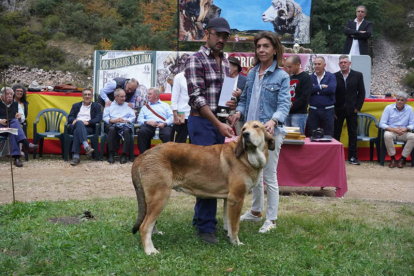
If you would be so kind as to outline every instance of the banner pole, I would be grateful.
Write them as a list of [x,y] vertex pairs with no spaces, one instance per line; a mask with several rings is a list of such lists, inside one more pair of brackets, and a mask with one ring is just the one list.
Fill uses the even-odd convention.
[[180,48],[180,41],[179,37],[180,29],[179,31],[180,25],[180,19],[179,2],[181,0],[177,0],[177,59],[179,54]]

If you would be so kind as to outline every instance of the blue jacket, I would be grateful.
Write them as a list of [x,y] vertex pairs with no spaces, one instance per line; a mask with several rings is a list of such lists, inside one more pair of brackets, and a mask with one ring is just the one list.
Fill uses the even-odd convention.
[[335,93],[337,84],[335,75],[329,72],[325,71],[325,75],[321,81],[321,85],[325,83],[329,87],[322,89],[318,83],[317,77],[315,73],[311,75],[313,86],[310,99],[310,106],[321,107],[331,106],[335,104]]
[[[101,105],[95,102],[91,102],[91,118],[89,122],[89,123],[91,127],[95,125],[96,123],[100,123],[102,119]],[[77,103],[73,104],[70,113],[68,117],[68,124],[72,124],[75,119],[76,119],[82,105],[82,101]]]
[[[259,121],[265,123],[273,118],[278,120],[279,122],[284,123],[286,118],[289,113],[291,99],[290,92],[290,78],[288,74],[277,66],[276,60],[271,66],[263,77],[262,87],[260,93]],[[241,112],[244,118],[246,118],[249,111],[250,99],[251,99],[256,73],[259,70],[260,62],[248,73],[246,85],[240,97],[240,101],[236,110]]]

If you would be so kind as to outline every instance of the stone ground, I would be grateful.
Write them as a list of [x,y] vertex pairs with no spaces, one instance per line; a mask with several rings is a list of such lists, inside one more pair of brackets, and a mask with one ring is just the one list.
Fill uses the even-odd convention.
[[[83,159],[80,165],[75,167],[70,166],[69,162],[47,157],[42,159],[26,161],[23,168],[13,168],[14,183],[16,200],[25,202],[49,200],[53,201],[75,199],[82,200],[94,198],[127,197],[135,197],[135,193],[131,179],[131,162],[121,166],[118,159],[116,164],[111,165],[105,161],[99,162]],[[348,191],[344,197],[348,199],[356,199],[414,203],[414,168],[407,166],[402,169],[395,168],[391,169],[386,166],[382,167],[376,162],[364,162],[359,166],[346,164]],[[12,203],[12,185],[9,160],[3,157],[0,161],[0,169],[2,173],[0,184],[0,204]],[[306,188],[280,187],[282,196],[296,193],[317,196],[334,197],[334,189]]]

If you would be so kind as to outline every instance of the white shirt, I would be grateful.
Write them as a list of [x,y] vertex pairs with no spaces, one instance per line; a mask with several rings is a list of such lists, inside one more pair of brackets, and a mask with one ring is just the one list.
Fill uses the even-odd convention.
[[174,83],[172,91],[171,102],[171,108],[173,111],[176,110],[179,112],[183,112],[185,113],[185,117],[187,120],[191,109],[189,105],[188,104],[189,98],[187,86],[187,81],[184,75],[184,72],[180,72],[182,73],[177,74],[174,79]]
[[[358,39],[353,39],[353,41],[350,51],[349,55],[360,55],[359,47],[359,43]],[[356,30],[358,30],[360,26],[364,20],[364,18],[359,24],[356,18],[354,21],[355,23],[356,21]]]
[[25,121],[25,117],[23,105],[18,104],[18,113],[21,114],[20,122],[23,123]]
[[83,102],[82,105],[76,119],[80,121],[89,121],[91,118],[90,114],[91,106],[93,104],[89,104],[89,106],[85,106],[85,105]]

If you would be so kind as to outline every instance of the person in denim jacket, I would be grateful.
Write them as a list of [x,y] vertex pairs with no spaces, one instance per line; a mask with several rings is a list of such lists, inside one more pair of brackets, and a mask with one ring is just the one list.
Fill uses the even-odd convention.
[[261,213],[264,207],[263,178],[267,187],[267,208],[266,219],[263,226],[259,230],[260,233],[265,233],[276,227],[275,222],[277,218],[279,201],[279,191],[277,177],[277,167],[279,155],[282,143],[286,133],[283,124],[289,112],[291,99],[290,92],[290,79],[288,74],[279,67],[282,66],[283,56],[283,48],[280,42],[273,32],[259,32],[255,37],[254,41],[255,47],[255,58],[254,62],[255,66],[249,73],[247,79],[247,83],[241,95],[239,104],[234,115],[228,119],[233,126],[242,117],[244,121],[257,120],[263,123],[267,131],[274,136],[275,142],[275,151],[269,151],[269,161],[263,171],[263,177],[253,189],[253,200],[251,209],[241,216],[241,221],[245,220],[258,222],[262,220]]

